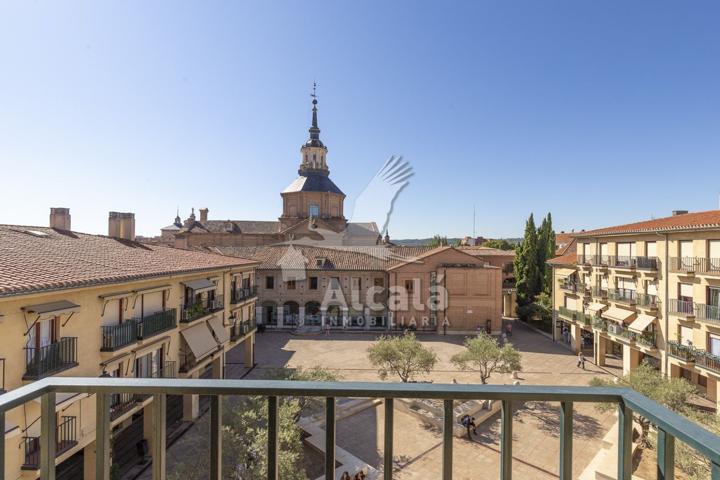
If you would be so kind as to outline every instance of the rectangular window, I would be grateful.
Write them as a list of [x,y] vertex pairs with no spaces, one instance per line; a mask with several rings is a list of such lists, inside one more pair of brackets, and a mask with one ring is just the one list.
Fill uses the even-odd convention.
[[351,287],[353,291],[359,291],[361,288],[361,278],[359,277],[351,277]]
[[711,354],[716,356],[720,356],[720,336],[715,334],[709,334],[708,341],[708,350]]
[[608,244],[606,243],[601,243],[600,246],[600,254],[603,259],[607,259],[608,255]]
[[320,215],[320,209],[319,205],[315,204],[310,204],[308,207],[309,216],[311,217],[318,218]]
[[384,278],[374,278],[374,286],[377,287],[384,287]]
[[291,290],[295,290],[296,288],[296,280],[288,280],[286,283],[286,289]]
[[653,281],[647,281],[646,284],[646,292],[647,294],[657,296],[657,282]]
[[632,252],[634,245],[633,243],[618,243],[617,246],[617,255],[619,259],[623,258],[627,258],[631,256],[632,256],[631,250]]
[[566,296],[564,301],[565,303],[565,307],[569,309],[570,310],[576,310],[576,299],[571,297]]
[[318,277],[316,276],[311,276],[313,277],[309,277],[309,289],[312,290],[317,290],[318,288]]
[[687,268],[694,268],[694,262],[693,241],[680,241],[678,248],[678,254],[681,259],[681,263],[682,267]]
[[405,290],[409,293],[413,293],[414,291],[414,281],[412,280],[405,280]]
[[709,270],[713,272],[720,272],[720,240],[709,240],[708,243]]
[[265,279],[265,288],[268,289],[274,289],[274,276],[266,276]]
[[680,339],[682,345],[691,346],[693,345],[693,329],[689,327],[684,326],[680,326]]
[[646,242],[645,245],[645,256],[648,257],[657,257],[656,242]]
[[340,289],[340,277],[331,277],[330,280],[330,288],[333,289]]
[[618,289],[622,289],[635,291],[636,289],[636,285],[634,279],[622,277],[617,277],[617,285]]
[[715,307],[720,307],[720,287],[707,287],[707,305]]
[[679,299],[684,301],[693,302],[693,284],[678,283],[678,289]]

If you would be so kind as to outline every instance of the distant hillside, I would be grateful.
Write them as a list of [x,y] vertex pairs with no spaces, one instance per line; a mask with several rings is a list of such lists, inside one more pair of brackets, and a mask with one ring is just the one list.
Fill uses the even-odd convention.
[[[392,239],[392,242],[398,245],[409,246],[418,246],[427,245],[431,243],[432,237],[428,238],[416,239]],[[522,238],[508,238],[504,239],[513,244],[521,243]],[[457,244],[461,238],[448,238],[448,242],[452,245]]]

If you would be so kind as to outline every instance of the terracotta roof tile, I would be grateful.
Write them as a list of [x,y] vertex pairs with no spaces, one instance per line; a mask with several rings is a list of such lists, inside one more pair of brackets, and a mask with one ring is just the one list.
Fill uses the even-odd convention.
[[456,248],[463,252],[471,255],[480,257],[485,256],[500,256],[515,257],[515,250],[503,250],[494,248],[478,246],[461,246]]
[[605,235],[628,233],[663,232],[683,230],[720,228],[720,210],[710,210],[712,211],[696,212],[649,220],[633,223],[581,232],[575,233],[576,237],[581,237]]
[[577,256],[576,252],[572,252],[561,256],[555,257],[547,261],[548,264],[555,265],[575,265],[577,262]]
[[35,227],[0,225],[0,297],[49,290],[55,290],[102,284],[109,284],[173,274],[199,272],[222,268],[253,265],[254,261],[194,251],[181,250],[166,246],[148,245],[133,241],[121,240],[103,236],[56,230],[44,227]]

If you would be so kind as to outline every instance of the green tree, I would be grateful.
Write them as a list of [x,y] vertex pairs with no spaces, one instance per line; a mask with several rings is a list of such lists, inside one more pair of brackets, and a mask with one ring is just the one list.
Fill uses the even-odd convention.
[[516,247],[506,239],[494,239],[485,241],[482,245],[483,247],[494,248],[502,250],[512,250]]
[[533,302],[536,294],[539,293],[541,282],[537,259],[538,238],[533,215],[532,213],[526,223],[524,238],[521,244],[516,247],[516,255],[514,261],[514,267],[516,282],[518,305],[520,308],[526,306]]
[[[223,400],[223,471],[222,478],[237,480],[247,480],[267,477],[267,398],[259,396],[242,397],[226,396]],[[302,432],[297,422],[300,417],[313,414],[317,409],[314,403],[299,397],[281,397],[278,408],[279,418],[279,434],[278,463],[280,478],[294,480],[307,480],[303,465],[303,451]],[[167,476],[169,480],[197,480],[206,478],[209,470],[209,455],[194,455],[174,460],[175,467]],[[265,378],[272,379],[333,381],[338,378],[332,373],[319,367],[308,370],[279,369],[268,372]],[[208,414],[198,420],[193,430],[179,441],[188,443],[181,450],[193,452],[207,451],[207,443],[210,431]]]
[[378,367],[378,374],[381,379],[385,379],[390,375],[397,375],[402,382],[408,382],[420,374],[428,374],[438,361],[437,355],[431,350],[418,341],[413,332],[407,332],[400,336],[381,336],[378,341],[368,348],[368,357],[373,366]]
[[433,237],[430,241],[428,245],[431,247],[438,247],[447,246],[449,245],[448,240],[446,236],[441,236],[436,234]]
[[[647,362],[642,362],[639,366],[620,378],[617,384],[610,380],[594,378],[590,382],[592,386],[600,386],[611,387],[616,386],[630,388],[674,411],[680,413],[688,412],[687,400],[695,391],[695,387],[682,378],[669,378],[664,376]],[[634,418],[641,427],[640,446],[645,447],[649,446],[649,436],[651,424],[649,419],[635,413]],[[617,407],[613,405],[604,403],[596,407],[603,412]]]
[[465,350],[456,354],[451,358],[451,362],[461,370],[468,370],[476,372],[480,375],[481,383],[485,385],[493,373],[507,373],[521,370],[521,355],[510,342],[500,346],[495,338],[482,332],[478,336],[466,339],[464,344]]
[[549,294],[551,293],[552,279],[552,270],[546,262],[555,256],[556,246],[555,234],[552,225],[552,215],[548,213],[538,230],[537,257],[538,269],[540,273],[540,287],[537,293],[542,292]]

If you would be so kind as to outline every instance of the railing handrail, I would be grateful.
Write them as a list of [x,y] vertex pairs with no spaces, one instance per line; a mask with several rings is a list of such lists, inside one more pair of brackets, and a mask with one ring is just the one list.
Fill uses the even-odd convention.
[[522,401],[608,402],[618,403],[647,418],[658,427],[684,442],[716,463],[720,463],[720,438],[693,422],[630,389],[619,387],[592,387],[525,385],[431,384],[362,382],[314,382],[300,381],[252,380],[158,379],[49,377],[20,387],[0,396],[0,414],[47,393],[106,393],[168,394],[173,395],[193,394],[208,395],[254,395],[274,397],[282,397],[290,395],[320,397],[424,398],[454,400],[480,399]]

